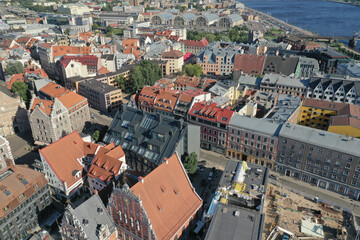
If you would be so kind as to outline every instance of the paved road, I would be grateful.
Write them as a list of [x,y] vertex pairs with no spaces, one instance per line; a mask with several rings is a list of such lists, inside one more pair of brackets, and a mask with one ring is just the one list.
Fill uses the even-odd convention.
[[[345,207],[352,210],[355,214],[360,215],[360,202],[341,195],[337,193],[317,187],[305,182],[298,180],[283,175],[279,175],[277,172],[272,172],[272,174],[277,175],[280,183],[305,193],[324,200],[330,203]],[[200,154],[200,162],[206,160],[206,167],[209,168],[216,167],[217,169],[224,170],[228,159],[223,156],[223,155],[201,149]]]
[[98,110],[91,108],[90,107],[91,122],[93,123],[97,123],[101,125],[106,125],[106,126],[110,125],[112,121],[112,117],[110,115],[106,115],[102,113]]

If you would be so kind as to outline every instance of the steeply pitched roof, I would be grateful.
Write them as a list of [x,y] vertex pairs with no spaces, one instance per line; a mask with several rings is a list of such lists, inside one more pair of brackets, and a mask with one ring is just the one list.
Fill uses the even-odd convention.
[[102,179],[103,183],[109,181],[114,177],[118,176],[121,167],[123,163],[120,159],[126,156],[121,146],[116,147],[114,143],[112,143],[105,147],[100,147],[94,159],[92,164],[89,169],[88,174],[89,177]]
[[242,55],[237,55],[235,56],[234,65],[234,70],[238,70],[248,74],[261,74],[263,70],[264,64],[266,57],[265,55],[258,55],[240,54]]
[[9,90],[11,90],[13,84],[18,81],[24,82],[25,81],[24,78],[24,73],[19,73],[21,74],[15,74],[9,79],[10,80],[6,82],[6,85]]
[[86,54],[90,54],[92,49],[91,47],[82,47],[64,46],[54,46],[52,47],[53,53],[53,58],[59,57],[68,54],[80,54],[84,55]]
[[212,105],[208,105],[203,102],[199,102],[194,104],[192,108],[189,112],[189,115],[191,115],[214,122],[218,122],[222,124],[229,124],[230,120],[232,117],[234,113],[234,111],[228,109],[224,109],[216,106],[216,103],[210,104]]
[[95,152],[98,145],[96,144],[85,142],[83,140],[77,131],[75,131],[44,148],[39,151],[53,170],[60,181],[66,182],[68,188],[78,181],[82,177],[76,179],[73,173],[78,171],[82,172],[83,168],[77,159],[81,158],[87,155],[93,155]]
[[185,46],[198,47],[204,47],[208,44],[208,40],[207,42],[206,38],[202,38],[200,41],[192,40],[184,40],[184,42]]
[[33,112],[36,108],[37,106],[45,115],[50,116],[50,115],[52,111],[52,107],[54,103],[55,102],[51,100],[47,100],[35,98],[31,107],[30,108],[30,112]]
[[58,100],[62,102],[64,106],[68,109],[82,102],[85,104],[87,103],[87,99],[84,97],[74,92],[70,92],[66,94],[59,97],[58,96]]
[[188,178],[186,173],[177,155],[175,154],[151,172],[141,181],[134,185],[131,189],[132,193],[136,196],[140,196],[144,208],[151,222],[156,238],[160,240],[171,239],[182,227],[189,218],[198,211],[202,204],[202,200],[196,193]]
[[287,75],[287,76],[295,72],[299,59],[298,57],[291,57],[271,56],[267,56],[265,61],[264,68],[264,73],[275,73]]
[[165,91],[160,91],[156,98],[154,102],[155,106],[155,108],[157,108],[164,111],[171,112],[173,111],[176,103],[179,96],[179,93],[176,91],[167,90]]
[[[76,216],[82,226],[84,231],[89,239],[100,239],[97,234],[97,230],[103,225],[107,225],[109,229],[110,235],[116,230],[113,222],[106,208],[102,202],[98,194],[94,194],[93,196],[84,202],[73,210],[74,215]],[[86,222],[86,224],[83,223]]]
[[59,98],[61,96],[71,92],[70,90],[66,89],[63,87],[53,82],[50,82],[50,83],[46,85],[42,88],[41,87],[40,91],[49,96],[53,98]]
[[172,51],[164,52],[162,53],[162,57],[165,58],[172,58],[172,59],[176,58],[180,58],[184,56],[184,53],[178,50],[170,50]]

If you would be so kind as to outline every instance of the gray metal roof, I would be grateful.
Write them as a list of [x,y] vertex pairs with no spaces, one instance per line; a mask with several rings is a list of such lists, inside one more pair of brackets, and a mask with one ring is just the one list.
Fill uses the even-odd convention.
[[263,78],[262,83],[268,83],[276,85],[281,85],[293,87],[306,89],[310,82],[310,79],[301,79],[293,77],[284,76],[279,74],[271,73],[266,73]]
[[286,138],[293,139],[302,142],[306,143],[311,144],[336,151],[342,152],[356,156],[360,156],[360,150],[359,152],[360,144],[360,139],[345,136],[329,132],[308,127],[295,124],[288,123],[283,126],[280,132],[279,136]]
[[196,15],[192,13],[186,13],[182,15],[181,16],[185,18],[186,21],[190,21],[196,18]]
[[252,118],[235,114],[234,114],[231,119],[229,123],[229,127],[232,128],[237,128],[246,129],[255,132],[264,133],[269,135],[270,136],[277,136],[279,133],[281,126],[281,124],[270,121],[266,119],[262,119]]
[[224,17],[230,18],[229,19],[233,22],[231,23],[235,23],[239,21],[243,21],[243,19],[241,15],[237,14],[231,14],[229,15]]
[[[79,206],[73,210],[73,213],[78,219],[82,225],[84,231],[89,239],[99,239],[96,234],[96,232],[101,225],[107,225],[111,233],[115,231],[115,226],[106,208],[102,202],[98,194],[94,194],[93,196],[84,202]],[[87,224],[84,224],[84,220],[87,221]]]
[[219,18],[219,16],[215,14],[209,13],[202,13],[202,14],[198,16],[198,17],[202,16],[206,18],[209,22],[218,20]]
[[171,19],[175,16],[171,13],[169,12],[164,12],[157,15],[158,16],[159,16],[166,21]]

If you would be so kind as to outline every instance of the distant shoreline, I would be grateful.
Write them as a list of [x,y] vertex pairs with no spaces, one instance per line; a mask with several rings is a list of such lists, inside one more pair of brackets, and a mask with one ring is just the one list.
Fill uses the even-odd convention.
[[339,3],[347,5],[351,5],[353,6],[360,7],[360,0],[358,3],[354,3],[346,2],[343,0],[324,0],[322,1],[327,1],[332,2]]

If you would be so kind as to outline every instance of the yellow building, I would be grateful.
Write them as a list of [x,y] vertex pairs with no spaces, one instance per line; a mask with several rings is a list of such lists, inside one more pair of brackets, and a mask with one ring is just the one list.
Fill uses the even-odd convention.
[[298,124],[324,130],[328,128],[330,121],[331,116],[336,116],[339,109],[343,108],[347,104],[343,103],[337,103],[308,98],[303,101],[301,106],[301,110],[299,116]]
[[336,133],[349,136],[356,137],[360,137],[360,106],[352,104],[331,102],[315,99],[305,99],[302,104],[299,115],[298,124],[303,125]]

